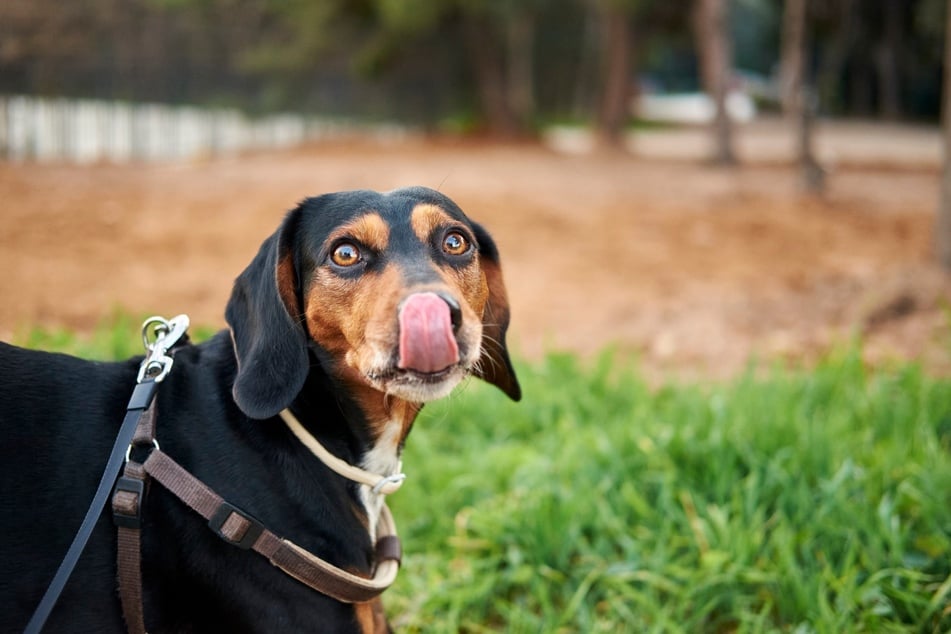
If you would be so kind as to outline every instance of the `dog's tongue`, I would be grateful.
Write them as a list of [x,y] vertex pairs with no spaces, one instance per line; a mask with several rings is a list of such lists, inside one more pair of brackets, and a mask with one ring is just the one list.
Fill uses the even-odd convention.
[[409,297],[404,303],[399,314],[400,337],[398,366],[402,369],[408,369],[424,373],[438,372],[458,362],[459,354],[452,327],[449,305],[434,293],[417,293]]

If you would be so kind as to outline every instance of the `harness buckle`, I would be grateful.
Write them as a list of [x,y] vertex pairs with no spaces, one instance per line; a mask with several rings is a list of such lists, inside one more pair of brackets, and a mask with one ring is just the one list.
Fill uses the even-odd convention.
[[116,526],[137,529],[141,526],[142,511],[145,487],[144,480],[130,477],[122,476],[117,481],[113,491],[113,519]]
[[222,502],[207,523],[213,532],[226,542],[245,550],[250,549],[264,530],[264,526],[254,518],[236,507],[226,502]]

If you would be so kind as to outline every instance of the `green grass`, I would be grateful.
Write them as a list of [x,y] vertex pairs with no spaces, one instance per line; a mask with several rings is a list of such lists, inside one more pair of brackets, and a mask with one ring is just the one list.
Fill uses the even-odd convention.
[[887,372],[867,373],[856,351],[834,355],[810,372],[774,371],[764,378],[742,377],[724,385],[684,385],[650,389],[633,368],[604,357],[588,368],[570,356],[552,355],[544,363],[519,367],[526,400],[515,405],[475,383],[448,402],[428,406],[415,426],[404,457],[409,480],[392,503],[405,540],[405,571],[387,599],[391,615],[405,632],[946,632],[951,624],[951,383],[929,378],[910,364]]
[[[124,311],[117,309],[106,319],[99,323],[93,331],[86,335],[78,335],[67,328],[39,328],[21,329],[14,337],[13,343],[26,347],[66,353],[90,359],[107,360],[124,359],[145,354],[141,334],[142,322],[151,315],[134,317]],[[217,330],[204,326],[192,326],[188,332],[192,341],[200,341],[208,338]]]
[[[492,388],[473,381],[449,400],[427,406],[410,436],[403,462],[409,480],[390,500],[405,545],[404,569],[385,598],[391,620],[400,632],[811,632],[951,632],[951,381],[929,377],[914,365],[899,365],[887,371],[868,371],[853,350],[832,355],[810,371],[776,370],[739,377],[727,383],[648,386],[634,366],[605,355],[587,365],[568,355],[552,354],[542,363],[518,365],[526,398],[514,405]],[[137,326],[114,325],[95,337],[100,358],[121,350],[120,339],[138,348]],[[85,350],[65,334],[32,334],[25,342]]]

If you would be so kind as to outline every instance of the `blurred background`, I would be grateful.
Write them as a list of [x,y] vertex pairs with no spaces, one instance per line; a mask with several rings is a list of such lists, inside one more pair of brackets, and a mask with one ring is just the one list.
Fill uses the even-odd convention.
[[948,278],[940,263],[940,209],[942,77],[947,11],[945,0],[343,0],[271,2],[240,0],[96,0],[76,6],[48,0],[7,0],[0,7],[0,278],[0,337],[37,324],[88,331],[113,310],[187,312],[200,322],[217,327],[233,279],[290,206],[304,196],[358,187],[382,190],[416,183],[441,189],[497,234],[514,308],[513,340],[528,357],[554,347],[589,353],[614,344],[658,371],[724,375],[742,368],[751,357],[809,359],[858,334],[871,361],[912,357],[946,370]]
[[0,339],[97,358],[117,358],[138,352],[137,322],[149,314],[189,314],[198,337],[220,328],[233,280],[299,199],[331,191],[424,185],[443,191],[491,232],[499,246],[513,315],[509,337],[525,398],[516,405],[476,380],[424,411],[404,452],[411,483],[392,501],[407,552],[404,570],[385,603],[396,628],[408,632],[951,632],[951,222],[950,128],[940,126],[951,14],[945,0],[159,0],[1,0],[0,19]]

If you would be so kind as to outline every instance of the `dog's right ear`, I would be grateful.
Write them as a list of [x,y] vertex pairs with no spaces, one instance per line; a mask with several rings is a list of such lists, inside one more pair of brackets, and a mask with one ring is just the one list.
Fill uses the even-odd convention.
[[306,334],[302,324],[295,259],[295,233],[302,211],[299,207],[289,213],[278,231],[264,242],[255,258],[236,280],[226,311],[226,319],[231,329],[238,370],[232,392],[236,403],[247,416],[258,420],[273,417],[290,404],[303,387],[309,368]]
[[482,353],[477,376],[496,386],[513,400],[518,402],[521,398],[521,391],[509,353],[506,342],[506,333],[509,323],[509,305],[503,280],[498,250],[490,235],[482,226],[473,222],[472,226],[479,244],[480,263],[488,288],[488,296],[483,315]]

